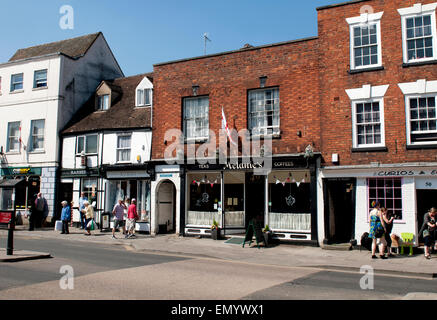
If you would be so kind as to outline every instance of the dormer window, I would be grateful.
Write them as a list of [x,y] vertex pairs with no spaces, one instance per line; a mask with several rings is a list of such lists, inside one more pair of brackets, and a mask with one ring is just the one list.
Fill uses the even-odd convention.
[[109,95],[100,95],[102,96],[98,96],[97,103],[98,103],[97,108],[99,110],[108,110],[109,108]]
[[137,92],[137,106],[151,106],[152,102],[152,89],[138,89]]

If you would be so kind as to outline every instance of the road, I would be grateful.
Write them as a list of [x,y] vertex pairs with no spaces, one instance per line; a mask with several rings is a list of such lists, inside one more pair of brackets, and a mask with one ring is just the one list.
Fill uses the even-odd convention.
[[[402,299],[418,292],[437,293],[437,280],[431,280],[394,276],[374,276],[374,290],[361,290],[360,283],[363,274],[351,272],[340,272],[311,268],[276,266],[217,259],[215,258],[140,252],[135,252],[131,247],[123,245],[78,242],[61,239],[35,239],[25,236],[16,236],[14,247],[18,250],[30,250],[50,252],[54,258],[49,259],[8,263],[0,263],[0,300],[32,299],[81,300],[85,296],[89,300],[97,299],[112,300],[126,299],[133,300],[302,300],[353,300]],[[60,273],[63,266],[71,267],[72,275],[71,288],[65,288],[65,273]],[[5,241],[1,237],[0,245],[4,247]]]

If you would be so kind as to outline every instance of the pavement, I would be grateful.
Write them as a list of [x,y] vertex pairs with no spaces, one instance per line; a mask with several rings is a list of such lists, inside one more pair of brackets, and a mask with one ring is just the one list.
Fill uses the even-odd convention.
[[[44,238],[65,239],[78,242],[108,244],[116,246],[124,246],[128,251],[187,256],[209,259],[229,260],[243,264],[248,263],[253,264],[266,265],[347,272],[359,272],[366,273],[370,266],[376,275],[386,275],[412,277],[429,279],[437,278],[437,255],[433,254],[431,260],[425,259],[422,253],[411,256],[405,255],[397,255],[386,260],[378,259],[371,259],[371,253],[366,250],[325,250],[319,247],[288,244],[284,242],[267,247],[246,244],[244,249],[241,244],[226,243],[226,240],[212,240],[211,238],[185,237],[174,235],[158,235],[154,236],[137,233],[135,238],[125,239],[120,232],[116,232],[117,239],[111,239],[112,233],[108,232],[93,231],[91,236],[85,236],[83,230],[75,228],[70,228],[70,234],[65,235],[51,229],[40,229],[30,232],[18,226],[14,236],[33,239]],[[48,257],[45,253],[25,252],[14,251],[14,256],[24,259],[31,256]],[[5,241],[7,236],[7,230],[0,230],[0,241]],[[4,249],[0,253],[0,263],[2,261]],[[4,248],[6,243],[0,243]]]

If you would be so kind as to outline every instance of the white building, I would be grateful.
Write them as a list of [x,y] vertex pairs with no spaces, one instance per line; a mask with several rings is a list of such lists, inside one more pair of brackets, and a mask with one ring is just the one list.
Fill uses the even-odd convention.
[[80,193],[84,192],[86,197],[95,205],[95,221],[100,224],[101,212],[112,212],[113,206],[118,200],[137,199],[137,207],[140,218],[138,225],[145,231],[150,231],[150,179],[148,164],[150,157],[152,133],[151,129],[152,101],[153,87],[151,74],[145,74],[101,82],[95,91],[95,95],[84,105],[84,110],[94,110],[63,131],[62,166],[60,188],[68,201],[74,200],[74,207],[73,222],[80,223],[80,217],[78,209]]
[[55,212],[57,169],[60,164],[60,144],[59,133],[66,125],[78,109],[93,93],[95,88],[102,79],[123,76],[122,71],[101,32],[80,37],[18,50],[9,61],[0,65],[0,130],[1,176],[8,178],[25,177],[29,178],[28,198],[23,194],[17,194],[16,205],[23,209],[28,206],[36,193],[42,192],[49,203],[49,217]]

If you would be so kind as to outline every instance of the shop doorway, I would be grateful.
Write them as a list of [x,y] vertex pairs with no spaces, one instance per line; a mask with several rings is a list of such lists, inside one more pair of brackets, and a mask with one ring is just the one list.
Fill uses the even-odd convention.
[[[416,193],[417,199],[416,203],[417,203],[417,211],[416,217],[417,215],[417,231],[419,232],[422,226],[424,219],[424,215],[431,209],[429,208],[436,207],[437,209],[437,190],[417,190]],[[423,244],[423,238],[420,234],[419,237],[419,242]]]
[[325,240],[330,244],[349,243],[351,239],[355,239],[355,233],[354,229],[355,221],[355,193],[356,179],[328,179],[324,181],[325,218]]
[[62,208],[61,202],[65,200],[66,201],[67,201],[69,205],[73,200],[73,184],[72,182],[70,183],[60,183],[59,194],[59,201],[57,201],[56,206],[56,218],[60,218],[60,215]]
[[165,181],[159,186],[157,199],[158,211],[158,234],[173,233],[176,231],[176,227],[175,223],[176,219],[176,191],[175,187],[173,183],[169,181]]
[[251,172],[246,174],[246,181],[245,204],[245,221],[247,226],[252,219],[257,219],[263,227],[264,226],[265,206],[265,193],[266,177],[262,175],[255,175]]

